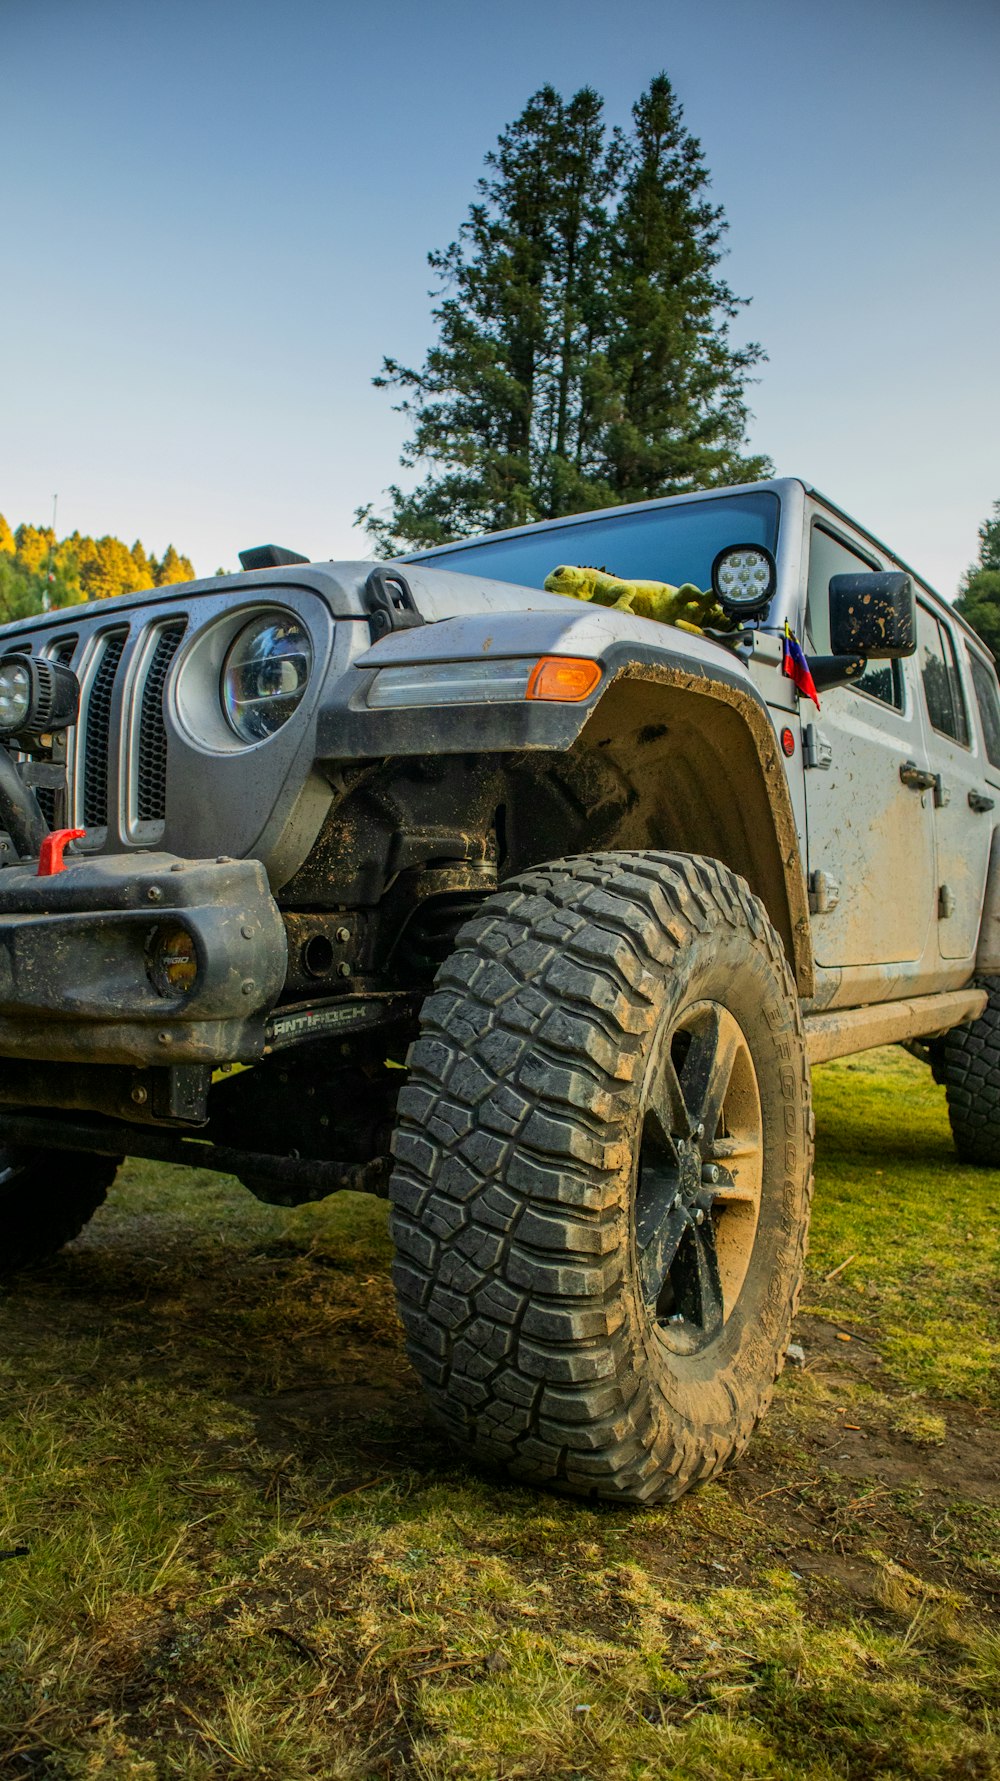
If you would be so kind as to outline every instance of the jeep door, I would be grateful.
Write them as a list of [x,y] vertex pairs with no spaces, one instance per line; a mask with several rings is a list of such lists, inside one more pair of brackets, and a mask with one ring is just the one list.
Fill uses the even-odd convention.
[[[937,963],[932,928],[937,906],[932,798],[920,789],[918,776],[928,777],[929,769],[915,678],[906,672],[911,663],[874,663],[859,680],[822,691],[819,715],[803,702],[801,718],[812,725],[814,747],[806,753],[805,787],[813,945],[818,966],[846,970],[868,967],[866,986],[876,990],[887,976],[901,983],[897,993],[924,982]],[[810,527],[806,617],[806,651],[817,655],[830,653],[828,583],[834,574],[867,572],[887,567],[820,509]]]
[[937,848],[938,906],[937,934],[941,961],[972,961],[977,947],[993,826],[991,815],[996,796],[985,781],[997,777],[972,722],[972,687],[962,669],[967,660],[957,628],[938,605],[920,598],[917,608],[917,658],[928,728],[930,766],[937,779],[933,799]]

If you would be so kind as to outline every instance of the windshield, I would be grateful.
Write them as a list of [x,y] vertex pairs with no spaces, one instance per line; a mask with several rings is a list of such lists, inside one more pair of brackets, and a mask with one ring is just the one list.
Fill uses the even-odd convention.
[[567,524],[553,522],[542,531],[455,546],[430,558],[434,566],[542,589],[546,577],[561,564],[596,566],[624,579],[661,580],[677,587],[689,581],[704,591],[710,587],[712,563],[720,550],[735,544],[760,544],[775,553],[780,505],[774,492],[759,492],[707,499],[636,512],[603,511],[592,518]]

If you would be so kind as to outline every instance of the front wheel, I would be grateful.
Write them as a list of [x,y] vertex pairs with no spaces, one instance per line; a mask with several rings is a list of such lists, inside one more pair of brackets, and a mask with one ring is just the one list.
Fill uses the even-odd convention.
[[812,1167],[811,1095],[798,1002],[777,934],[744,882],[710,859],[636,851],[560,861],[510,882],[463,931],[427,1000],[400,1102],[392,1186],[395,1281],[410,1354],[440,1419],[466,1450],[525,1478],[617,1501],[663,1501],[712,1475],[742,1449],[770,1398],[787,1342],[803,1269]]
[[7,1276],[50,1257],[79,1234],[103,1202],[122,1159],[64,1151],[0,1152],[0,1277]]

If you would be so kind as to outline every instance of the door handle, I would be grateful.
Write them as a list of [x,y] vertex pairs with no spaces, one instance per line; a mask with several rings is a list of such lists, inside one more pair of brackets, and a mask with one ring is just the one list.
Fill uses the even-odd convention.
[[938,776],[926,770],[919,768],[913,760],[907,760],[899,766],[899,777],[902,783],[909,788],[922,792],[936,787]]
[[970,790],[968,794],[968,803],[971,809],[978,813],[984,813],[992,810],[995,804],[995,800],[975,790]]

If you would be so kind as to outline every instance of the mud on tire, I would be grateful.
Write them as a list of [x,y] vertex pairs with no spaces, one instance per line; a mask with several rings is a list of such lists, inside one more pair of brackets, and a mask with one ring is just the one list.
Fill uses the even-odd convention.
[[66,1152],[31,1152],[11,1153],[0,1151],[0,1278],[47,1259],[76,1237],[104,1201],[122,1159]]
[[[713,860],[636,851],[558,861],[512,881],[462,931],[425,1004],[399,1109],[391,1190],[396,1289],[410,1354],[439,1419],[467,1452],[521,1477],[585,1495],[646,1503],[675,1497],[740,1453],[769,1401],[787,1342],[803,1267],[812,1173],[812,1113],[798,1001],[777,934],[745,883]],[[709,1112],[700,1126],[691,1108],[698,1097]]]

